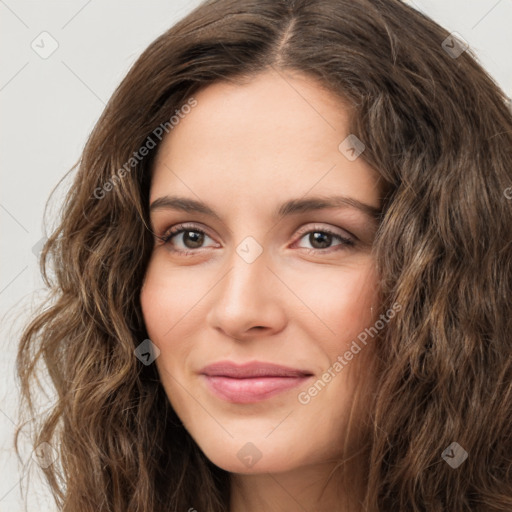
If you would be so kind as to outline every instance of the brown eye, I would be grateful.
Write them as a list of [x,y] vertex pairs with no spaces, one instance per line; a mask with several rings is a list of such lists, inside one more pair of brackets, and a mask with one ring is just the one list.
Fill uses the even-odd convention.
[[185,230],[181,232],[183,236],[182,240],[185,246],[192,249],[199,248],[202,244],[204,240],[205,234],[201,232],[190,230]]
[[[299,240],[306,239],[311,247],[301,247],[308,251],[325,251],[329,249],[337,250],[354,246],[355,242],[354,240],[324,228],[320,229],[316,229],[310,230],[305,233],[303,233]],[[336,239],[340,242],[333,245],[333,244]],[[339,247],[339,249],[335,249],[335,247]]]
[[311,245],[315,248],[319,249],[323,249],[327,248],[331,245],[333,238],[331,234],[323,232],[316,231],[310,233],[308,240]]
[[174,251],[179,253],[188,254],[192,253],[195,250],[202,248],[206,238],[211,238],[201,229],[191,226],[178,225],[170,230],[167,235],[161,238],[165,245],[167,245]]

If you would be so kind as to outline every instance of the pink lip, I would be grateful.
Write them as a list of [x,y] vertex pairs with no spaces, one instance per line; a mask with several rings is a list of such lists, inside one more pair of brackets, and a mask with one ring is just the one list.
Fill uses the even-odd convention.
[[224,361],[207,366],[199,372],[206,381],[207,386],[215,395],[224,400],[236,403],[252,403],[268,399],[275,395],[295,387],[303,383],[311,377],[312,373],[306,370],[296,369],[270,363],[254,362],[238,365],[228,361]]

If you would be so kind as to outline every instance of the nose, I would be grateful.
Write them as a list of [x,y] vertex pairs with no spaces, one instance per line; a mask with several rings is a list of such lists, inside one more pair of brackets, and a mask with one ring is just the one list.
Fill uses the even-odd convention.
[[224,276],[212,290],[211,307],[207,316],[207,321],[210,326],[228,336],[240,340],[262,336],[267,336],[280,332],[286,324],[286,314],[284,306],[287,297],[285,288],[268,265],[269,262],[264,251],[255,261],[247,262],[234,251],[231,266]]

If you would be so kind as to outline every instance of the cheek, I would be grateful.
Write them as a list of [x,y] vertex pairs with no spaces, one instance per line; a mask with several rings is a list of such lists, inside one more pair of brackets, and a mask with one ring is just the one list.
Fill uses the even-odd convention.
[[[317,318],[309,319],[307,325],[302,323],[302,330],[307,330],[309,339],[313,340],[324,363],[324,370],[331,369],[327,386],[316,395],[312,395],[308,416],[316,420],[323,419],[326,426],[325,438],[331,440],[346,429],[348,419],[353,413],[362,422],[365,412],[364,406],[374,388],[375,338],[367,334],[366,329],[371,328],[378,315],[380,297],[378,287],[378,279],[373,261],[367,264],[349,268],[338,268],[330,273],[325,285],[318,289],[314,295],[315,312],[329,330],[318,330],[319,322]],[[359,434],[353,431],[350,435],[356,439]]]
[[140,293],[140,301],[145,324],[149,339],[159,348],[160,353],[155,362],[161,380],[172,405],[176,411],[182,411],[186,405],[183,399],[179,383],[185,381],[185,364],[194,348],[192,342],[195,333],[201,324],[198,320],[199,301],[204,292],[198,289],[190,279],[190,271],[171,269],[156,254],[151,261],[147,269],[144,284]]
[[143,287],[140,294],[141,307],[149,337],[157,344],[164,342],[166,345],[181,331],[194,320],[194,315],[200,306],[200,300],[204,292],[200,287],[201,279],[196,279],[197,271],[185,268],[171,268],[162,261],[166,257],[159,254],[155,254],[148,266]]
[[205,319],[207,314],[208,302],[205,298],[214,285],[217,279],[207,267],[201,269],[197,266],[182,266],[170,265],[167,260],[168,256],[164,251],[156,251],[151,259],[146,272],[144,284],[140,293],[140,301],[148,338],[159,348],[160,353],[155,362],[164,385],[170,395],[176,396],[175,389],[183,379],[190,379],[191,365],[197,358],[197,351],[201,349],[197,341],[202,338],[201,333],[205,328]]
[[[146,273],[145,281],[140,294],[140,301],[145,324],[149,339],[158,347],[160,353],[155,362],[162,382],[169,396],[175,396],[174,387],[174,377],[181,380],[181,376],[177,374],[180,370],[176,363],[185,359],[190,348],[184,340],[183,326],[187,323],[188,318],[186,314],[190,308],[187,294],[190,294],[191,286],[182,286],[178,274],[165,270],[157,260],[153,259],[150,263]],[[181,339],[180,343],[175,341]]]
[[306,304],[311,305],[311,310],[314,314],[302,316],[303,321],[308,323],[308,329],[313,334],[313,323],[317,333],[316,338],[320,335],[324,340],[331,340],[332,347],[339,346],[352,339],[372,323],[373,319],[377,314],[379,303],[378,283],[373,260],[356,265],[343,267],[319,269],[317,275],[309,275],[302,278],[297,289],[297,295],[302,298]]
[[363,267],[356,272],[350,273],[340,279],[340,283],[338,287],[339,295],[338,306],[330,310],[330,314],[334,321],[338,320],[337,326],[340,333],[346,332],[351,336],[355,336],[371,322],[378,309],[378,292],[376,275],[372,267]]

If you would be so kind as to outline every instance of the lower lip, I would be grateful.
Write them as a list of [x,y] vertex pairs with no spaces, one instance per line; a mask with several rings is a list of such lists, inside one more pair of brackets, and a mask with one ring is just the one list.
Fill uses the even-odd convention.
[[254,403],[268,399],[278,394],[296,387],[304,383],[311,378],[310,376],[298,377],[268,377],[246,378],[232,378],[220,376],[213,376],[203,375],[209,388],[215,395],[224,400],[235,403]]

